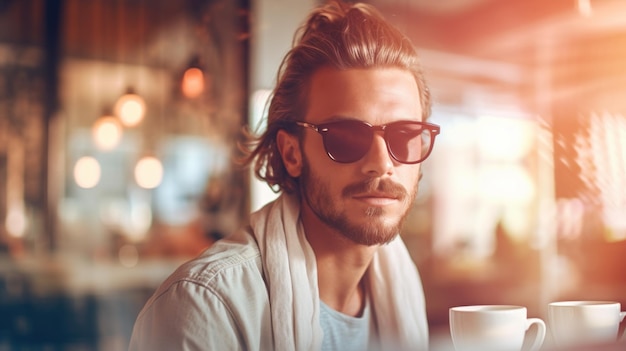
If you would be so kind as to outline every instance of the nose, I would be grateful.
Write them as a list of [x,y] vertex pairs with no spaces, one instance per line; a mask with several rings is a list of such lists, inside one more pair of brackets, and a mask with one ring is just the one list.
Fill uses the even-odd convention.
[[362,161],[362,172],[369,176],[376,177],[393,173],[394,161],[388,151],[383,135],[376,132],[369,150],[363,158]]

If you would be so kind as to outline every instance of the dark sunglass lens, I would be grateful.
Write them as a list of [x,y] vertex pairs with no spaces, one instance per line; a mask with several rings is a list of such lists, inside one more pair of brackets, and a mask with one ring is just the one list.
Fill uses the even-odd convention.
[[324,145],[329,156],[335,161],[343,163],[349,163],[357,161],[363,157],[369,149],[373,136],[373,132],[369,126],[361,122],[348,120],[329,123],[320,126],[324,140]]
[[400,162],[409,163],[415,163],[421,161],[428,149],[430,134],[428,130],[424,128],[421,124],[415,123],[401,123],[388,125],[386,131],[386,141],[389,147],[390,151],[394,158]]

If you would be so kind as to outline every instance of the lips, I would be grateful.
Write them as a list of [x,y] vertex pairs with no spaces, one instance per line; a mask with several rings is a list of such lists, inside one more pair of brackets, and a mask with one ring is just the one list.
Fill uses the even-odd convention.
[[394,204],[398,202],[398,197],[391,194],[385,193],[361,193],[352,197],[356,200],[366,204],[368,206],[374,206],[379,207],[386,206]]

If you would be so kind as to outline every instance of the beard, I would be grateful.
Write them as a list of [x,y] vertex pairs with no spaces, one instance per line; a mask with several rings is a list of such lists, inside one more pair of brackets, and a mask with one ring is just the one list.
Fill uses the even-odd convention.
[[[417,193],[418,185],[418,179],[416,179],[412,191],[408,192],[403,186],[388,179],[370,178],[346,186],[339,195],[340,199],[333,198],[330,188],[319,175],[312,172],[307,159],[303,156],[303,165],[299,185],[300,194],[317,217],[324,223],[335,230],[346,239],[358,244],[369,246],[386,244],[395,238],[399,233]],[[346,199],[353,195],[375,191],[379,191],[395,196],[405,206],[398,217],[395,212],[391,216],[382,208],[377,206],[367,207],[361,216],[370,220],[360,224],[351,220],[345,208],[339,206],[341,198]]]

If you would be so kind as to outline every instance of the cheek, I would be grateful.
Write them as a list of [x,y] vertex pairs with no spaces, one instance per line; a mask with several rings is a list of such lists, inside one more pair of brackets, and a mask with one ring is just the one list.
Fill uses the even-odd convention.
[[320,155],[312,155],[305,153],[304,158],[304,162],[308,170],[310,177],[309,181],[314,182],[315,191],[322,191],[327,192],[331,197],[340,196],[344,187],[358,179],[346,165],[339,164],[331,160],[325,153]]
[[308,161],[314,163],[317,168],[320,163],[321,165],[327,159],[331,161],[326,152],[323,144],[323,140],[321,136],[314,132],[312,132],[307,134],[302,141],[301,146]]
[[304,142],[303,149],[304,150],[303,159],[307,163],[310,170],[316,177],[321,178],[325,184],[327,182],[327,178],[334,178],[335,175],[340,176],[341,170],[344,167],[331,159],[327,154],[320,140],[309,140]]
[[401,183],[409,192],[413,191],[417,186],[419,181],[420,175],[420,171],[421,169],[419,163],[418,165],[414,165],[402,170],[398,170],[398,176]]

